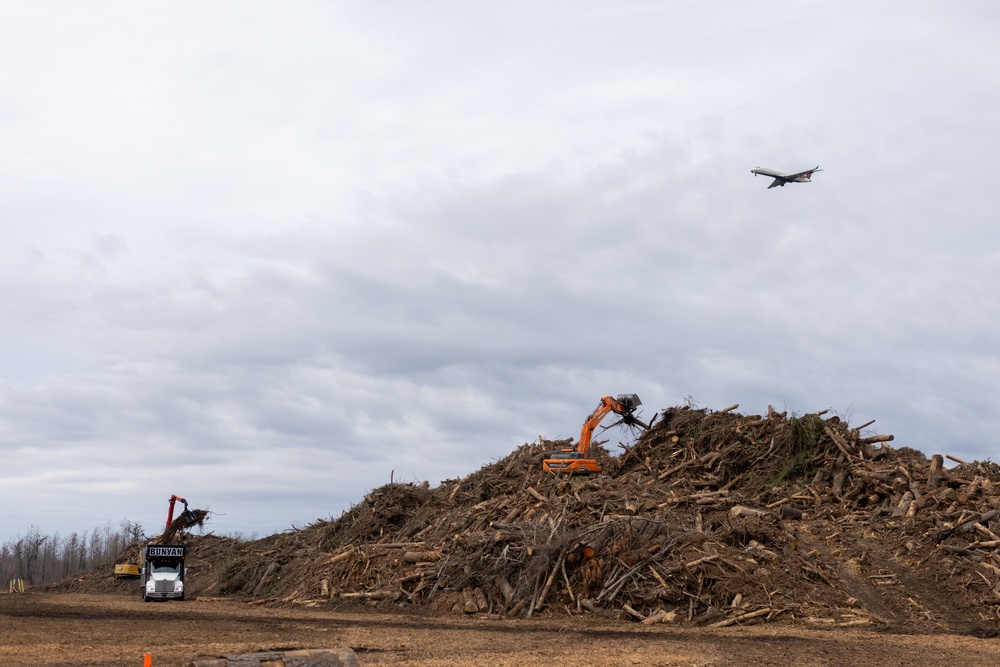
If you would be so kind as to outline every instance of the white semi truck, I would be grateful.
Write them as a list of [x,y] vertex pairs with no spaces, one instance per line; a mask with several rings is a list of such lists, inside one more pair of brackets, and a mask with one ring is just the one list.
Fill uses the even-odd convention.
[[185,561],[186,546],[180,545],[148,544],[143,550],[142,567],[140,573],[141,590],[143,598],[146,602],[158,599],[169,599],[184,600],[184,579],[186,574]]

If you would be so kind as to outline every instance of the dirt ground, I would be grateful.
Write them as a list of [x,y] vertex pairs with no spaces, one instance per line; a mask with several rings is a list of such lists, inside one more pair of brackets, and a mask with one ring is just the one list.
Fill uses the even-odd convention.
[[363,610],[276,608],[242,602],[203,599],[180,602],[141,603],[137,597],[111,594],[29,593],[0,595],[0,664],[9,667],[21,665],[139,667],[148,651],[155,667],[185,666],[194,659],[268,650],[351,647],[363,665],[389,665],[485,667],[556,664],[561,667],[627,665],[700,667],[742,665],[765,665],[777,667],[906,665],[912,667],[1000,666],[1000,640],[943,634],[905,635],[851,629],[817,630],[786,623],[717,629],[613,623],[586,617],[503,620],[485,617],[445,617]]

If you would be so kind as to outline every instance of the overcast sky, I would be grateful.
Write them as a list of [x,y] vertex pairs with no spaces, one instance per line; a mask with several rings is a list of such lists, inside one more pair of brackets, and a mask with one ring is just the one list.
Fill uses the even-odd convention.
[[[126,518],[160,531],[171,493],[214,512],[207,527],[221,534],[267,535],[339,514],[389,480],[440,482],[465,475],[538,438],[573,437],[603,394],[638,393],[644,417],[683,403],[760,415],[769,406],[799,414],[826,409],[923,452],[982,461],[997,456],[1000,298],[997,159],[1000,154],[1000,6],[993,2],[736,1],[280,2],[0,2],[0,291],[0,543],[36,527],[65,535]],[[750,174],[759,165],[793,172],[821,165],[812,183],[767,190],[770,179]]]

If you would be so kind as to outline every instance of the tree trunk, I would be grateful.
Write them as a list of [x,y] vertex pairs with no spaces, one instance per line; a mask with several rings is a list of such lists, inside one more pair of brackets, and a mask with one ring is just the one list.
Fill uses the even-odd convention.
[[189,663],[189,667],[361,667],[356,655],[350,648],[336,648],[334,649],[316,649],[234,655],[227,656],[223,658],[196,660]]

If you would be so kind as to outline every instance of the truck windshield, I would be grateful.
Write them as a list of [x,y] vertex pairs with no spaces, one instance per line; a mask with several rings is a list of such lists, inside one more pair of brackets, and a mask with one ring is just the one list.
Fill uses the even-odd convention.
[[155,561],[151,563],[153,573],[179,573],[180,563],[176,562],[171,562]]

